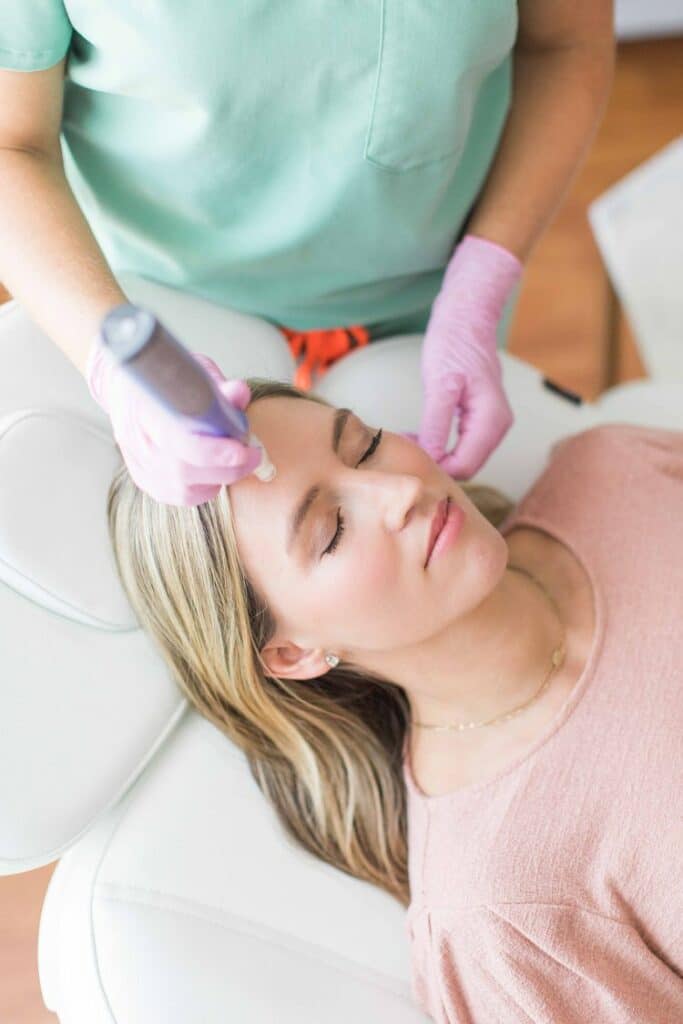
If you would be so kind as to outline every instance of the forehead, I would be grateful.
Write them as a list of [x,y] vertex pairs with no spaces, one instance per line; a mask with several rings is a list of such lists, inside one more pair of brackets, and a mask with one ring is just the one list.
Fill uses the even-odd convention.
[[[272,481],[262,482],[252,474],[229,486],[234,527],[241,556],[248,571],[255,568],[254,561],[274,556],[271,548],[281,552],[286,542],[290,519],[297,503],[312,484],[325,481],[325,458],[332,458],[332,431],[336,408],[306,399],[273,396],[255,400],[246,409],[250,427],[263,444],[277,471]],[[341,446],[348,444],[353,437],[361,433],[357,420],[350,416]]]
[[276,396],[257,400],[249,405],[247,413],[251,428],[265,447],[273,462],[275,454],[280,454],[284,470],[288,471],[305,460],[307,454],[314,450],[318,454],[341,448],[341,443],[362,435],[366,425],[352,409],[324,404],[313,400]]

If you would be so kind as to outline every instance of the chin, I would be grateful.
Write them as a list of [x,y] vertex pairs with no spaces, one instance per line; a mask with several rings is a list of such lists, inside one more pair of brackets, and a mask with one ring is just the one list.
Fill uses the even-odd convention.
[[481,599],[487,596],[498,584],[504,575],[509,559],[509,550],[506,540],[490,522],[482,517],[483,524],[480,532],[468,545],[472,553],[471,557],[476,563],[476,574],[482,590]]

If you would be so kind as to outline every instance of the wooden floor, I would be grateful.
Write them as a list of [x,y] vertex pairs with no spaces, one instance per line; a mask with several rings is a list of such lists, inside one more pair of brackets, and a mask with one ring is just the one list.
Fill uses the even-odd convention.
[[[683,105],[680,70],[683,65],[683,38],[620,44],[611,99],[594,146],[555,219],[535,249],[527,265],[510,338],[509,351],[542,370],[545,375],[591,400],[613,383],[646,376],[629,327],[614,300],[586,216],[587,204],[611,185],[682,133]],[[38,987],[36,949],[39,916],[45,890],[55,865],[0,880],[0,1023],[5,1024],[53,1024],[58,1019],[44,1008]],[[609,371],[610,353],[614,355],[614,369]]]
[[547,376],[591,400],[612,384],[646,376],[633,335],[611,289],[587,219],[587,206],[611,185],[683,133],[683,37],[620,44],[614,83],[606,113],[589,155],[552,224],[536,246],[525,269],[522,289],[511,330],[509,352],[542,369]]

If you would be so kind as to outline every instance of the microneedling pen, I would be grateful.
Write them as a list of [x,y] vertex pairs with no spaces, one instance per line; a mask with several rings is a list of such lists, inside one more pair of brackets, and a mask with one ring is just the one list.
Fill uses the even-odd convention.
[[256,445],[262,449],[262,460],[254,472],[258,479],[268,481],[274,477],[275,470],[258,438],[250,430],[246,414],[231,404],[220,392],[211,377],[192,355],[159,321],[149,310],[130,304],[122,304],[109,311],[100,325],[100,339],[123,370],[133,377],[146,392],[178,418],[193,420],[188,426],[192,432],[234,438],[246,445]]

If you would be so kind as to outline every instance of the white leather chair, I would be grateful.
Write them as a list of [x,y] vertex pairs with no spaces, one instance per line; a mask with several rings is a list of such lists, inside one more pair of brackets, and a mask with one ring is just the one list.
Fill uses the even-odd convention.
[[[107,419],[91,398],[82,377],[14,301],[0,309],[0,635],[2,686],[0,761],[0,872],[11,875],[60,859],[48,889],[40,926],[39,969],[44,1000],[64,1024],[350,1024],[414,1024],[425,1019],[411,1002],[408,939],[403,908],[384,892],[322,863],[292,843],[254,782],[242,753],[188,705],[136,621],[118,580],[106,528],[105,497],[119,459]],[[637,422],[683,429],[681,381],[639,381],[616,387],[595,403],[576,403],[545,387],[540,371],[503,352],[504,383],[517,419],[475,480],[498,486],[518,500],[543,469],[550,447],[559,438],[604,422]],[[191,349],[211,355],[228,375],[291,379],[292,361],[282,335],[267,322],[217,307],[146,280],[121,274],[121,283],[131,300],[152,308]],[[421,396],[418,335],[379,342],[349,355],[322,379],[317,392],[390,429],[417,431]]]

